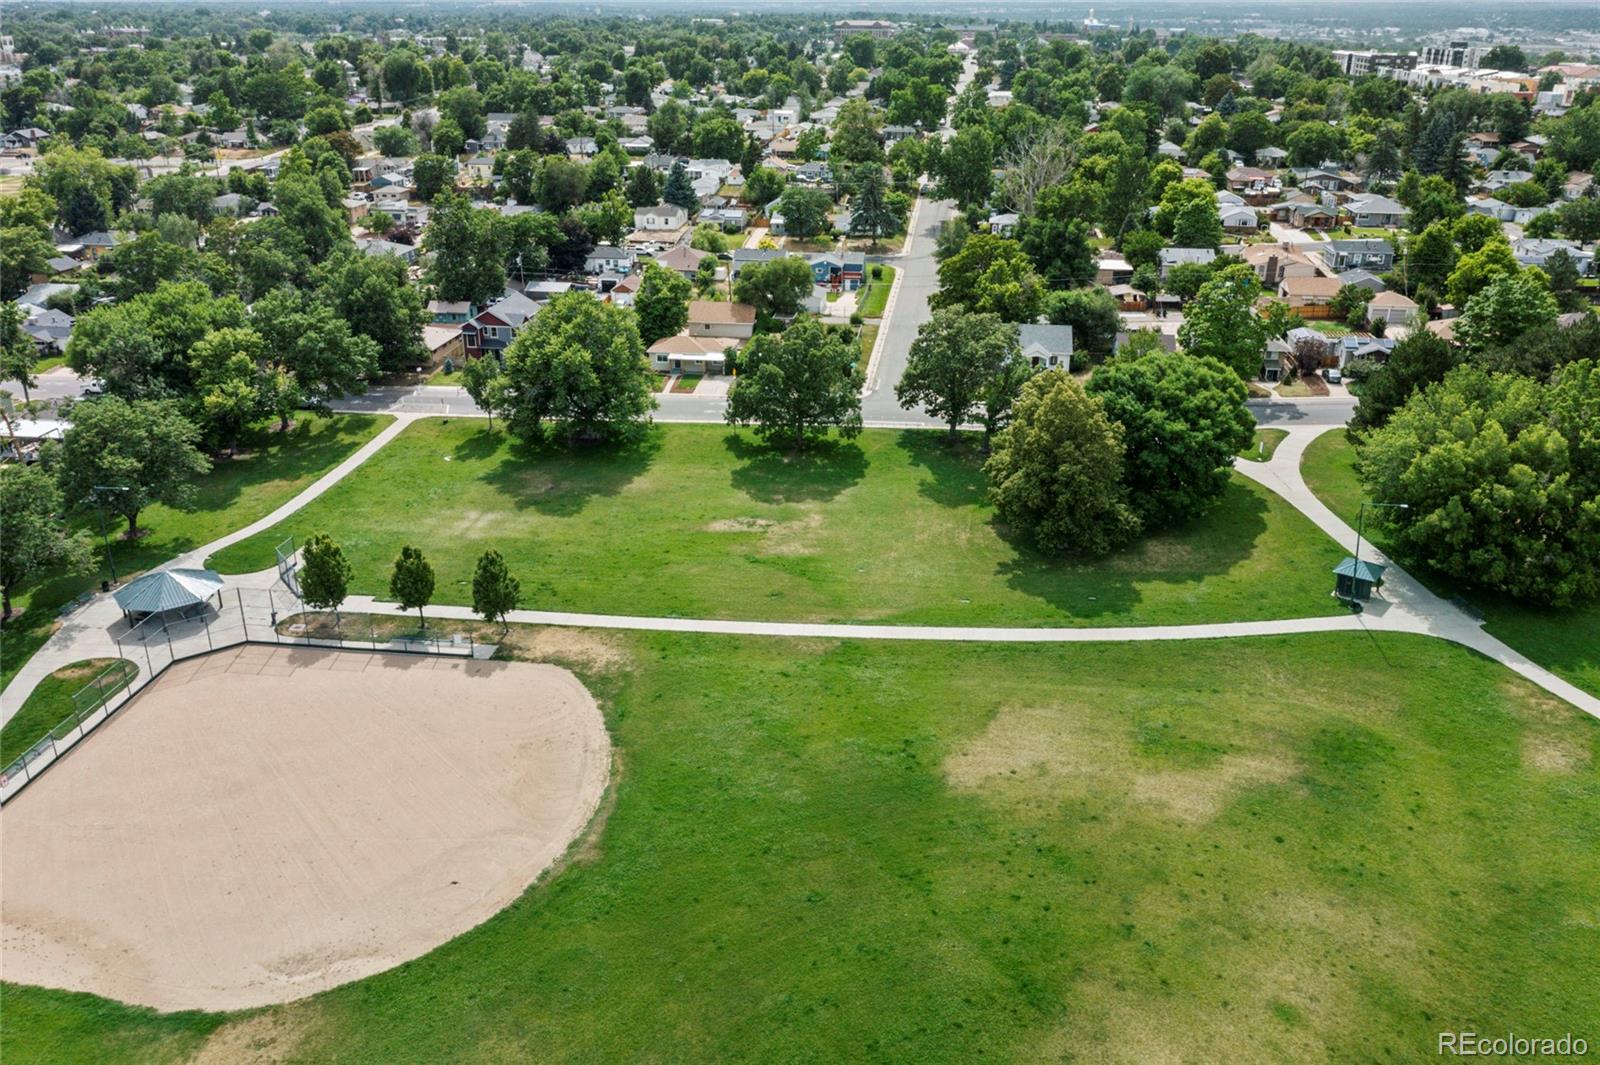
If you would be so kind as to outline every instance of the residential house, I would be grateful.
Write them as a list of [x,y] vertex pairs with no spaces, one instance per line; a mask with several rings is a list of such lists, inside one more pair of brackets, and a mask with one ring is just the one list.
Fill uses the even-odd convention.
[[64,353],[73,330],[74,320],[72,316],[62,311],[31,305],[23,305],[27,316],[22,326],[22,331],[33,339],[43,357],[53,357]]
[[715,258],[713,253],[694,248],[687,244],[678,244],[655,257],[654,261],[658,264],[674,271],[691,280],[696,276],[700,263],[707,258]]
[[1380,277],[1370,271],[1358,267],[1335,274],[1342,287],[1348,285],[1363,288],[1372,293],[1381,293],[1387,291],[1387,287]]
[[1070,371],[1073,348],[1073,333],[1071,325],[1055,325],[1026,323],[1019,326],[1019,339],[1022,356],[1028,360],[1031,366],[1038,368],[1057,368]]
[[212,198],[212,214],[238,217],[244,213],[243,206],[245,198],[241,194],[235,193],[225,193]]
[[1354,268],[1368,269],[1377,272],[1385,272],[1393,268],[1395,257],[1394,246],[1386,239],[1351,239],[1347,240],[1332,240],[1318,246],[1322,259],[1329,269],[1335,273]]
[[1594,248],[1585,249],[1582,245],[1569,240],[1521,238],[1512,242],[1513,255],[1521,266],[1535,266],[1544,267],[1557,252],[1564,251],[1572,258],[1580,274],[1590,274],[1596,254]]
[[355,246],[368,256],[395,255],[409,265],[416,263],[418,256],[418,248],[413,245],[400,243],[380,238],[359,238],[354,241]]
[[668,204],[663,202],[652,206],[637,208],[634,214],[634,224],[636,230],[655,232],[677,230],[687,225],[688,215],[684,208],[675,204]]
[[633,270],[636,260],[636,254],[632,250],[607,244],[602,244],[594,247],[585,259],[585,272],[590,275],[597,275],[605,273],[627,274]]
[[1172,267],[1184,263],[1210,263],[1216,258],[1217,252],[1209,248],[1162,248],[1157,251],[1160,278],[1166,280]]
[[1255,233],[1260,227],[1260,221],[1254,209],[1246,205],[1223,204],[1219,206],[1219,214],[1224,230],[1233,233]]
[[467,301],[450,301],[432,300],[425,306],[431,320],[434,324],[443,324],[464,325],[472,316],[472,305]]
[[1395,338],[1377,337],[1363,333],[1356,333],[1339,338],[1333,344],[1333,354],[1337,361],[1337,366],[1342,370],[1352,361],[1359,359],[1368,359],[1380,362],[1386,362],[1397,342]]
[[1397,227],[1403,224],[1407,208],[1390,197],[1374,194],[1360,194],[1350,197],[1343,205],[1343,209],[1351,215],[1353,224],[1359,227]]
[[1327,318],[1332,316],[1331,303],[1341,287],[1338,279],[1329,277],[1302,277],[1286,277],[1279,284],[1278,292],[1291,309],[1297,310],[1303,318]]
[[720,374],[726,371],[727,351],[740,342],[727,338],[713,335],[693,335],[682,333],[661,338],[647,348],[652,368],[662,373],[686,372],[712,374]]
[[858,251],[846,251],[842,253],[834,252],[815,253],[809,257],[815,283],[828,289],[836,291],[856,291],[865,281],[865,254]]
[[1416,313],[1418,305],[1402,293],[1386,291],[1374,295],[1367,305],[1367,317],[1373,321],[1382,321],[1389,325],[1405,324]]
[[487,354],[499,355],[510,343],[516,334],[538,311],[539,303],[515,291],[486,307],[461,327],[461,336],[466,357],[476,357]]
[[745,228],[748,223],[749,213],[745,207],[730,204],[723,206],[703,208],[696,218],[698,222],[715,225],[727,232],[737,232]]
[[464,360],[466,353],[462,332],[463,327],[462,323],[429,323],[422,326],[422,340],[424,348],[429,352],[429,368],[439,368],[447,358],[458,365]]
[[[901,140],[916,136],[916,131],[913,127],[904,125],[886,125],[882,130],[885,146],[891,146]],[[812,117],[817,117],[815,112]]]
[[121,242],[121,238],[115,233],[104,231],[96,231],[75,238],[75,242],[82,247],[84,255],[91,260],[97,260],[107,252],[118,246]]
[[1119,310],[1129,312],[1138,312],[1146,310],[1149,306],[1148,294],[1136,288],[1130,284],[1113,284],[1106,287],[1108,292],[1118,301]]
[[764,263],[793,254],[780,249],[746,248],[733,249],[731,256],[731,279],[736,280],[744,267],[758,263]]
[[831,183],[832,179],[832,172],[827,163],[813,160],[796,166],[790,176],[790,180],[798,184],[815,187]]
[[1253,268],[1264,289],[1274,291],[1286,276],[1317,276],[1320,272],[1316,264],[1304,253],[1291,245],[1275,243],[1250,245],[1241,250],[1239,258]]
[[1096,284],[1103,286],[1120,285],[1131,282],[1134,269],[1126,260],[1115,254],[1108,254],[1097,261]]
[[1241,202],[1262,206],[1272,203],[1282,195],[1282,185],[1276,174],[1262,169],[1241,166],[1230,169],[1226,174],[1227,189],[1241,198]]
[[1299,228],[1310,229],[1331,229],[1338,221],[1337,212],[1307,199],[1289,200],[1273,206],[1271,213],[1272,220]]
[[1019,217],[1015,212],[992,213],[988,219],[988,227],[990,232],[996,235],[1004,237],[1013,237],[1019,222]]
[[684,332],[696,337],[715,337],[733,340],[745,340],[753,336],[756,317],[756,309],[748,304],[722,301],[692,300],[688,306],[688,316]]

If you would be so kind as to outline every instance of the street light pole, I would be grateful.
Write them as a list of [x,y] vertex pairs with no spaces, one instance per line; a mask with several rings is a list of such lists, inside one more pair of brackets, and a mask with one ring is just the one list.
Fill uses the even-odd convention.
[[1369,506],[1376,508],[1409,509],[1409,505],[1404,503],[1368,502],[1363,500],[1358,515],[1357,539],[1355,544],[1354,557],[1356,573],[1352,580],[1359,578],[1360,550],[1363,536],[1365,511]]
[[93,485],[92,491],[99,506],[103,544],[110,572],[112,586],[116,585],[118,579],[108,534],[106,519],[106,510],[104,492],[127,492],[128,488],[123,486]]

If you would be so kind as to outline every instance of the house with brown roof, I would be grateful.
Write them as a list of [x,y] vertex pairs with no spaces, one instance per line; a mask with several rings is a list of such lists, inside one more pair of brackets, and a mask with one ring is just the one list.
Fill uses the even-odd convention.
[[674,270],[686,278],[693,280],[697,272],[700,262],[707,258],[714,258],[713,253],[694,248],[686,244],[677,244],[655,257],[654,261],[661,266]]
[[1287,303],[1289,307],[1298,311],[1303,318],[1326,318],[1332,316],[1331,303],[1342,285],[1337,278],[1293,276],[1284,278],[1280,283],[1278,293]]
[[683,372],[717,374],[725,372],[727,360],[727,351],[742,342],[737,340],[723,337],[681,333],[658,340],[648,347],[652,368],[661,373],[679,373]]
[[752,337],[756,319],[756,309],[749,304],[706,300],[694,300],[689,303],[687,323],[684,332],[690,336],[727,338],[739,341]]

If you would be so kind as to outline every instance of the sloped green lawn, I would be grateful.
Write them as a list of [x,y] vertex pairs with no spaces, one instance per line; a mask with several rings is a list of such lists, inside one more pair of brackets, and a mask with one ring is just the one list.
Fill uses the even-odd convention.
[[1152,536],[1110,558],[1066,561],[1041,557],[1002,528],[986,500],[980,457],[971,441],[951,451],[938,431],[877,431],[797,457],[771,451],[747,434],[718,426],[658,425],[639,446],[582,450],[526,447],[477,420],[419,420],[333,490],[284,523],[220,553],[212,563],[227,573],[270,567],[273,544],[323,531],[338,539],[355,568],[354,591],[384,596],[393,559],[407,542],[421,548],[437,570],[436,602],[469,603],[472,568],[484,549],[498,549],[522,583],[526,607],[611,613],[787,620],[990,625],[1140,625],[1272,618],[1334,613],[1326,575],[1339,558],[1337,548],[1279,498],[1237,475],[1217,509],[1190,526]]

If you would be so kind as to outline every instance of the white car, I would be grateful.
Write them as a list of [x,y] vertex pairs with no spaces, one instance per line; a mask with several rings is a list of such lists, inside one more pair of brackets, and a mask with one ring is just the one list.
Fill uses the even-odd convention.
[[1323,376],[1326,382],[1336,384],[1342,382],[1342,374],[1340,370],[1336,368],[1328,368],[1323,371]]
[[103,380],[99,378],[86,378],[83,384],[82,394],[88,396],[98,396],[103,394],[105,390],[105,386]]

